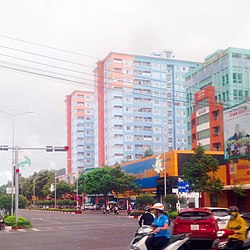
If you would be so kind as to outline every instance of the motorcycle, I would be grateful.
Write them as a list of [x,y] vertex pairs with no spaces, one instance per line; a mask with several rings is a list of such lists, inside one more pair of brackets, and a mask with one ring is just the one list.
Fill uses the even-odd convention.
[[[136,231],[134,239],[131,241],[130,248],[132,250],[147,250],[147,248],[145,242],[148,237],[153,235],[153,230],[150,226],[146,226],[144,225],[141,227]],[[163,250],[177,250],[182,249],[189,239],[191,234],[189,233],[182,233],[184,234],[179,234],[171,236],[171,237],[168,244]]]
[[[228,236],[234,234],[234,231],[232,230],[222,229],[217,232],[217,239],[215,239],[212,245],[212,246],[211,250],[219,250],[221,249],[226,250],[230,250],[230,249],[226,247],[226,245],[229,239]],[[243,247],[242,245],[241,250],[250,250],[250,239],[247,238],[244,242]]]
[[119,215],[119,208],[117,207],[114,208],[114,213],[115,215]]
[[102,210],[102,214],[110,214],[110,209],[103,208]]

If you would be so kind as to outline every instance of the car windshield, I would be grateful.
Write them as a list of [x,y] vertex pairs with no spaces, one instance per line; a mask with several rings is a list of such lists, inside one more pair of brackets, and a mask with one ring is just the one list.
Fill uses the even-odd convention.
[[184,212],[180,214],[179,213],[179,218],[182,220],[205,220],[210,218],[211,216],[211,214],[206,212]]
[[227,216],[228,214],[228,210],[224,209],[213,209],[212,211],[213,215],[220,217]]

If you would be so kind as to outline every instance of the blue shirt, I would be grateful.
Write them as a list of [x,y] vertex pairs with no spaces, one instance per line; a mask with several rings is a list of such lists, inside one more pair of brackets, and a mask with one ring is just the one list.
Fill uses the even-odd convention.
[[[165,224],[169,224],[169,220],[168,216],[162,213],[160,217],[159,217],[156,215],[154,219],[153,224],[155,228],[160,227],[164,227]],[[170,232],[169,228],[166,230],[159,230],[155,236],[156,237],[160,237],[164,236],[168,238],[170,238]]]

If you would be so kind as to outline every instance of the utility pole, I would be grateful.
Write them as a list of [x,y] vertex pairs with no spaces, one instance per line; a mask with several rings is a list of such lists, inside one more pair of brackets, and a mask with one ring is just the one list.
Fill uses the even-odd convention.
[[18,155],[19,147],[17,146],[15,146],[15,218],[17,223],[18,219],[18,215],[19,199],[19,160]]
[[57,203],[56,198],[57,200],[56,191],[57,193],[56,184],[57,186],[56,177],[56,168],[55,171],[55,175],[54,173],[55,177],[55,192],[54,190],[55,194],[54,197],[55,195],[54,206],[56,209]]

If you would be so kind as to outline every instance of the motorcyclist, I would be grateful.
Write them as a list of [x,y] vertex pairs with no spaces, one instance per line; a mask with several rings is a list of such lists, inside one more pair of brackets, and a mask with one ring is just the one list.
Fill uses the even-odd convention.
[[151,208],[149,206],[145,206],[144,211],[144,212],[139,218],[138,222],[140,227],[143,225],[147,225],[151,226],[152,223],[154,219],[154,215],[152,214],[151,213]]
[[118,215],[119,213],[119,208],[117,204],[114,209],[114,213]]
[[154,236],[150,237],[148,237],[145,243],[147,247],[148,250],[158,250],[162,249],[168,244],[170,237],[169,223],[169,219],[167,215],[165,215],[164,210],[164,205],[161,203],[155,203],[152,208],[154,211],[155,217],[152,224]]
[[246,221],[240,216],[238,207],[234,206],[230,206],[229,209],[230,220],[228,222],[226,226],[226,229],[235,231],[234,232],[234,234],[228,236],[229,240],[225,247],[227,247],[233,250],[240,250],[242,245],[243,245],[244,241],[246,238],[246,227],[247,229]]

